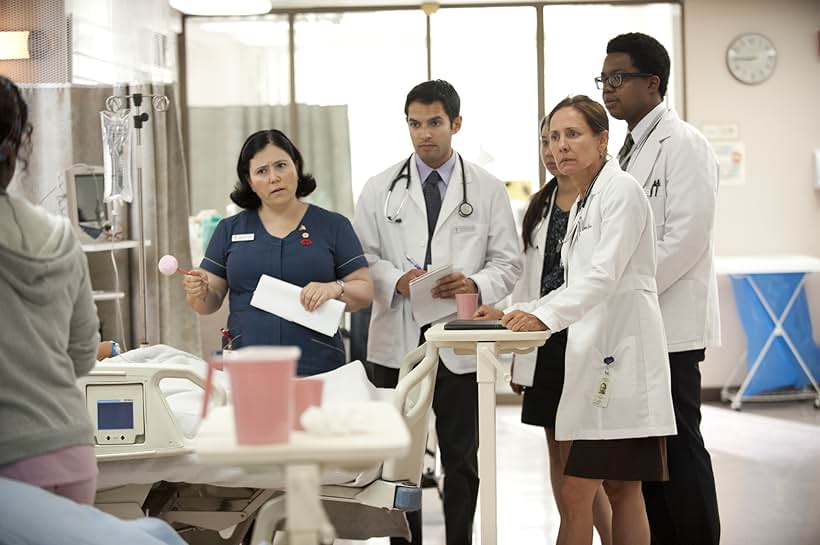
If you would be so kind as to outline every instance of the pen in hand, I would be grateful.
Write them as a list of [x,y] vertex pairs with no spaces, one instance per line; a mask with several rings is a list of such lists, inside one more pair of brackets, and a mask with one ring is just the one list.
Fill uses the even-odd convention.
[[417,263],[413,258],[408,255],[405,255],[407,261],[417,269],[422,270],[424,270],[422,266]]

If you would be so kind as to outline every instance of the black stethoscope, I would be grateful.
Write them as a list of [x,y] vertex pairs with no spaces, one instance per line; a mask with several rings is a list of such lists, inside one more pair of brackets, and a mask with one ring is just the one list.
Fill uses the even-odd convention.
[[[407,199],[411,180],[410,171],[410,165],[413,155],[411,155],[403,164],[401,168],[390,184],[385,201],[384,210],[384,214],[387,220],[392,223],[401,223],[402,221],[399,215]],[[466,173],[463,160],[459,153],[458,157],[462,172],[462,200],[458,208],[458,212],[461,217],[469,217],[473,212],[473,207],[467,199],[466,184]],[[389,214],[389,203],[396,184],[402,179],[406,179],[405,188],[405,192],[394,214]]]

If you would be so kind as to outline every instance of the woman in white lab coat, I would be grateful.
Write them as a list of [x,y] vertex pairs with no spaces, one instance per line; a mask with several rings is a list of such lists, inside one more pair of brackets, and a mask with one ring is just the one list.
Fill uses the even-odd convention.
[[[569,178],[560,172],[549,146],[549,128],[546,115],[539,125],[541,162],[552,177],[531,199],[524,216],[522,227],[522,239],[524,255],[523,271],[510,297],[512,304],[528,302],[542,297],[564,284],[564,274],[560,253],[563,239],[566,233],[570,210],[578,195],[578,191]],[[563,388],[567,329],[554,333],[538,351],[515,355],[511,384],[514,393],[522,395],[522,423],[544,427],[547,445],[550,482],[554,498],[560,510],[559,492],[564,470],[564,464],[558,442],[555,438],[555,425],[558,406]],[[605,492],[599,488],[593,506],[594,524],[601,538],[602,545],[611,545],[611,510]]]
[[[565,442],[566,467],[560,494],[562,518],[558,545],[591,544],[593,497],[602,482],[611,502],[613,544],[649,545],[650,537],[641,491],[641,480],[667,480],[665,436],[676,434],[672,404],[666,342],[655,285],[655,234],[651,210],[641,187],[612,160],[607,160],[608,120],[602,105],[582,95],[562,100],[548,116],[550,146],[560,171],[571,179],[581,195],[570,213],[568,230],[561,251],[566,284],[541,299],[516,305],[501,320],[513,331],[562,330],[568,327],[565,380],[556,420],[556,440]],[[478,317],[499,318],[502,312],[483,306],[477,313]]]

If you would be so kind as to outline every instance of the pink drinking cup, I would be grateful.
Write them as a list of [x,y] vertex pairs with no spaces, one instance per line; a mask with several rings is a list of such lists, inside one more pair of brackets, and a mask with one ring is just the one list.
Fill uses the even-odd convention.
[[472,319],[477,309],[478,299],[478,293],[457,293],[455,296],[456,300],[457,316],[458,319]]
[[237,444],[267,444],[288,442],[292,420],[293,404],[293,378],[301,352],[298,347],[270,347],[257,346],[242,348],[234,351],[230,360],[222,360],[230,376]]
[[293,392],[294,398],[293,409],[293,421],[292,429],[297,430],[302,430],[304,429],[301,423],[301,415],[310,407],[316,407],[321,406],[324,382],[323,380],[314,378],[301,378],[293,380]]

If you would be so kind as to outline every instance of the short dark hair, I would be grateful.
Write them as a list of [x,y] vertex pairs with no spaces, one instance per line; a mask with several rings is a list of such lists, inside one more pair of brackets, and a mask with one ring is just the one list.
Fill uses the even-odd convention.
[[660,80],[659,91],[660,97],[664,98],[667,89],[670,72],[670,59],[667,51],[659,41],[652,37],[642,33],[626,33],[615,37],[608,42],[606,53],[624,53],[630,56],[632,62],[639,72],[651,74],[658,76]]
[[424,82],[415,86],[407,95],[404,110],[405,116],[407,116],[410,104],[414,102],[420,102],[424,104],[432,104],[440,100],[451,123],[460,115],[460,97],[452,85],[444,80],[438,79]]
[[6,77],[0,76],[0,163],[2,169],[13,174],[15,165],[9,162],[13,157],[22,162],[24,171],[27,167],[31,149],[31,135],[33,128],[29,122],[27,105],[15,83]]
[[572,107],[579,111],[583,116],[595,135],[599,135],[605,131],[609,130],[607,113],[603,105],[585,95],[576,95],[567,97],[558,103],[547,116],[548,124],[556,112],[561,109],[567,107]]
[[276,129],[268,129],[255,132],[246,139],[241,149],[237,163],[237,172],[238,180],[230,197],[233,202],[244,209],[257,209],[262,205],[261,200],[251,188],[249,167],[250,161],[256,154],[268,145],[273,145],[282,149],[290,156],[296,166],[298,183],[296,193],[296,197],[303,197],[312,193],[317,186],[315,178],[311,174],[303,172],[304,166],[302,155],[290,139],[282,132]]

